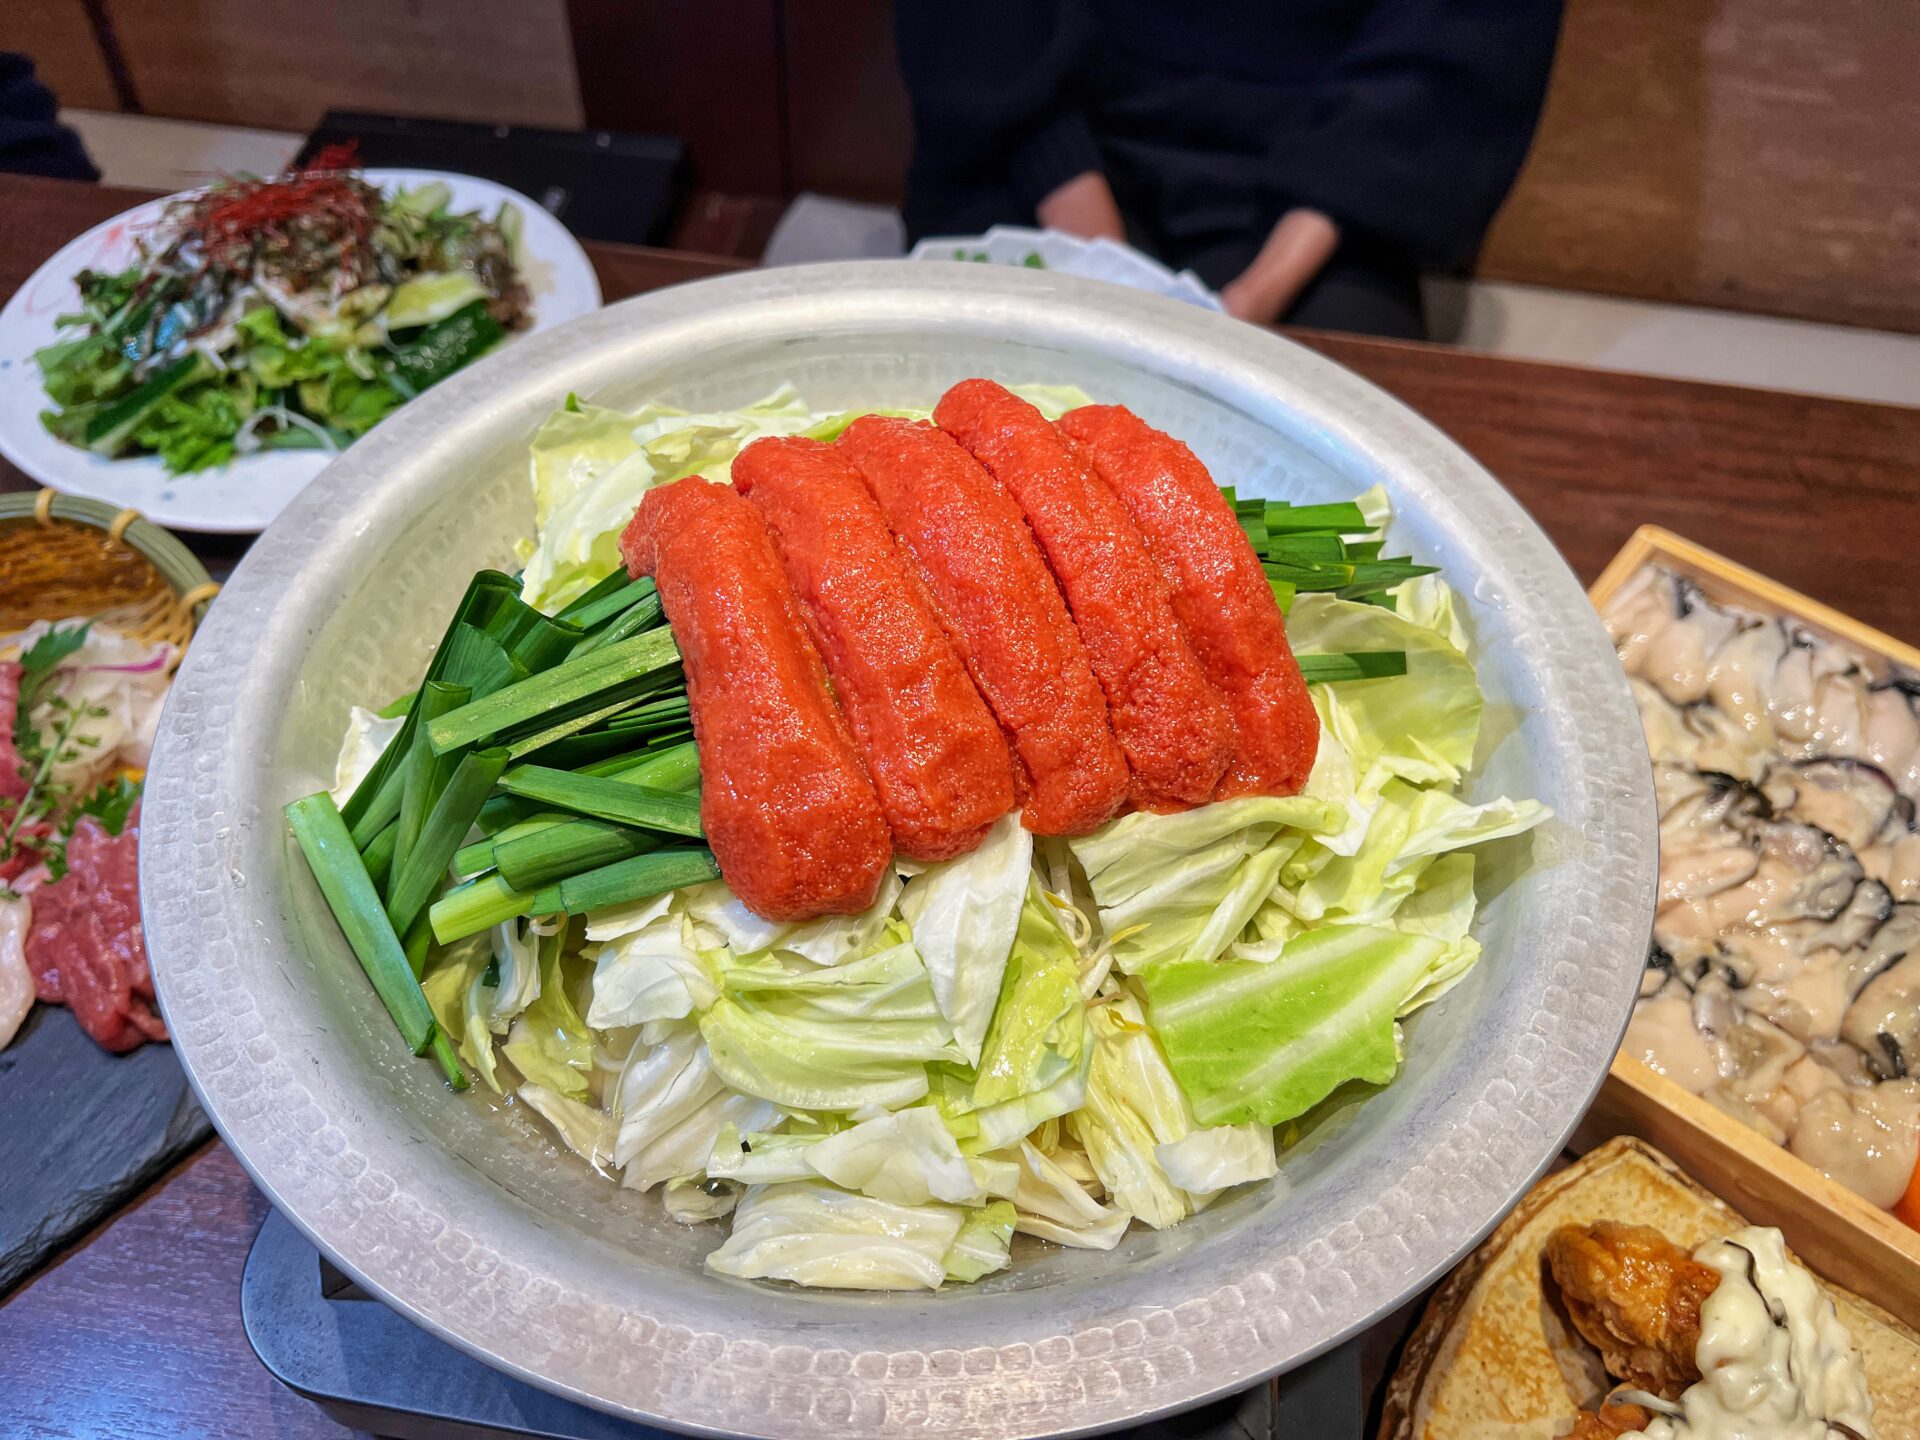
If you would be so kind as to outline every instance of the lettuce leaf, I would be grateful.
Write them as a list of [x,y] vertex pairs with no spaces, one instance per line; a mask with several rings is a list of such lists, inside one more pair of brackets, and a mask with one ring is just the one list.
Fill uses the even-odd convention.
[[337,805],[344,805],[378,762],[405,723],[405,715],[384,720],[377,712],[356,705],[350,708],[349,721],[336,761],[335,782],[330,792]]
[[1335,832],[1347,822],[1343,807],[1305,795],[1291,798],[1245,797],[1173,814],[1132,813],[1071,844],[1098,904],[1102,927],[1111,941],[1116,968],[1130,975],[1166,959],[1213,959],[1233,943],[1272,890],[1283,864],[1302,840],[1290,831]]
[[556,1093],[530,1081],[520,1086],[516,1093],[517,1098],[549,1123],[565,1144],[598,1172],[605,1174],[612,1158],[614,1128],[609,1114],[581,1102]]
[[1090,1009],[1088,1019],[1095,1043],[1086,1103],[1069,1121],[1114,1205],[1155,1228],[1165,1228],[1186,1217],[1195,1206],[1161,1166],[1156,1149],[1186,1137],[1194,1125],[1187,1101],[1147,1023],[1138,1000],[1128,992]]
[[1437,937],[1368,926],[1338,925],[1311,930],[1293,939],[1273,961],[1171,961],[1154,967],[1143,975],[1153,1027],[1196,1117],[1206,1126],[1256,1121],[1270,1126],[1302,1114],[1349,1080],[1386,1084],[1397,1071],[1401,1054],[1396,1015],[1449,948]]
[[943,1261],[947,1279],[970,1284],[1010,1264],[1010,1243],[1016,1220],[1015,1207],[1007,1201],[997,1201],[967,1213],[958,1235]]
[[483,982],[489,959],[485,946],[464,941],[449,950],[422,979],[422,990],[439,1027],[452,1039],[461,1058],[497,1094],[502,1088],[497,1073],[493,1039],[485,1011]]
[[759,435],[797,432],[817,419],[788,385],[764,399],[734,412],[691,414],[656,404],[627,414],[577,402],[551,416],[536,434],[529,450],[538,539],[526,556],[522,599],[550,614],[620,566],[618,539],[649,487],[695,473],[724,480],[733,455]]
[[1016,812],[1001,819],[976,851],[953,860],[929,866],[906,884],[899,906],[927,968],[939,1008],[953,1028],[955,1041],[967,1063],[976,1065],[1000,993],[1006,964],[1021,923],[1031,870],[1033,843]]
[[1240,1124],[1194,1129],[1180,1139],[1155,1146],[1155,1158],[1172,1184],[1196,1197],[1208,1197],[1230,1187],[1269,1179],[1278,1172],[1272,1126],[1251,1121]]
[[613,1148],[613,1162],[624,1169],[623,1185],[644,1190],[656,1184],[703,1173],[719,1135],[730,1125],[741,1131],[765,1130],[779,1118],[779,1109],[770,1103],[732,1091],[717,1072],[697,1030],[687,1026],[654,1045],[636,1042],[615,1087],[615,1110],[619,1120]]
[[706,1267],[719,1274],[752,1279],[775,1279],[824,1288],[891,1290],[936,1289],[947,1276],[947,1261],[968,1218],[964,1209],[941,1205],[907,1206],[844,1191],[821,1180],[750,1187],[737,1206],[728,1240],[706,1257]]
[[973,1206],[987,1201],[983,1188],[935,1109],[917,1106],[867,1120],[819,1140],[805,1151],[805,1161],[817,1174],[841,1187],[902,1205],[917,1205],[939,1201]]
[[640,1025],[649,1021],[682,1019],[711,1004],[720,992],[706,961],[691,943],[688,923],[679,914],[663,913],[640,929],[603,943],[597,954],[587,1024],[598,1030]]
[[1057,1161],[1026,1140],[1013,1153],[1020,1168],[1012,1200],[1017,1212],[1016,1229],[1069,1247],[1105,1250],[1113,1248],[1125,1233],[1132,1218],[1126,1211],[1101,1204]]
[[1086,1042],[1085,1007],[1078,988],[1079,955],[1036,883],[1029,875],[1015,938],[1002,976],[999,998],[984,1036],[971,1094],[972,1108],[983,1110],[1051,1087],[1076,1069]]
[[1299,595],[1288,618],[1288,634],[1297,654],[1397,650],[1407,654],[1406,675],[1312,687],[1327,732],[1341,745],[1356,777],[1356,795],[1363,803],[1376,796],[1388,779],[1396,777],[1417,785],[1457,785],[1473,759],[1484,704],[1472,664],[1447,635],[1380,606],[1347,601],[1316,593]]
[[592,1072],[594,1040],[568,994],[567,959],[564,955],[564,934],[540,938],[540,987],[538,995],[514,1021],[501,1050],[525,1079],[569,1098],[584,1099],[589,1093],[587,1077]]

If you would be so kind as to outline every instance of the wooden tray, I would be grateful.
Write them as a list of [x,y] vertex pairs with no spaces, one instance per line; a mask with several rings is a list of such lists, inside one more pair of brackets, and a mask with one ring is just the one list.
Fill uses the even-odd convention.
[[[1616,1058],[1600,1094],[1575,1137],[1575,1149],[1587,1150],[1617,1135],[1635,1135],[1658,1147],[1755,1223],[1777,1226],[1813,1270],[1877,1304],[1909,1325],[1920,1329],[1920,1234],[1805,1162],[1643,1064],[1625,1055]],[[1657,526],[1639,528],[1590,589],[1590,598],[1601,608],[1630,576],[1649,563],[1661,564],[1695,581],[1709,598],[1762,613],[1790,616],[1816,634],[1850,648],[1880,675],[1897,665],[1920,672],[1920,651]]]

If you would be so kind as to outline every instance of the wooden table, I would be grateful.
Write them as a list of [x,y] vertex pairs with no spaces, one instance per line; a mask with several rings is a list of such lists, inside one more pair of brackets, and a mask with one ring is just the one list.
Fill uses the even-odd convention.
[[[1296,337],[1392,391],[1456,438],[1515,493],[1552,537],[1583,582],[1590,582],[1638,524],[1660,522],[1909,641],[1920,641],[1915,543],[1920,537],[1920,411],[1532,364],[1438,347],[1299,333]],[[0,1409],[9,1435],[336,1437],[347,1433],[273,1382],[249,1351],[238,1316],[238,1276],[265,1205],[225,1146],[215,1140],[0,1306]],[[11,294],[44,259],[81,230],[148,197],[141,193],[0,176],[0,300]],[[681,252],[588,245],[608,300],[737,268],[741,262]],[[193,539],[213,568],[224,571],[241,548],[235,541]],[[0,462],[0,488],[29,488],[28,480]]]

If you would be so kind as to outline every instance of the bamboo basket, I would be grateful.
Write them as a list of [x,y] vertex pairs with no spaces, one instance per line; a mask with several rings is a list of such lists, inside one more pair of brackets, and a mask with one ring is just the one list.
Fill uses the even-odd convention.
[[[1877,1304],[1912,1327],[1920,1328],[1920,1233],[1634,1058],[1620,1055],[1575,1138],[1575,1149],[1588,1150],[1619,1134],[1639,1137],[1665,1152],[1754,1223],[1777,1226],[1811,1269]],[[1813,633],[1851,649],[1880,675],[1899,665],[1920,672],[1920,651],[1661,528],[1647,525],[1636,531],[1588,592],[1599,608],[1632,576],[1647,564],[1661,564],[1695,581],[1709,598],[1760,613],[1792,617]]]
[[98,501],[44,491],[0,493],[0,634],[15,631],[35,619],[56,620],[85,615],[146,643],[168,642],[183,652],[218,587],[180,539],[131,510],[119,510]]

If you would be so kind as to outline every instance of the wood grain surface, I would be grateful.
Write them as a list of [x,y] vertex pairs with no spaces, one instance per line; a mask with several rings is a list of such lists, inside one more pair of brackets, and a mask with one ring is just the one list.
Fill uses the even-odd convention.
[[1528,165],[1488,238],[1476,272],[1484,277],[1905,331],[1920,331],[1920,103],[1920,24],[1911,5],[1891,0],[1570,0],[1545,112]]
[[[1485,462],[1540,521],[1586,583],[1641,522],[1662,523],[1908,641],[1920,640],[1920,587],[1910,551],[1920,528],[1920,411],[1544,366],[1443,348],[1301,333],[1297,338],[1398,394]],[[337,1437],[346,1433],[272,1382],[247,1348],[238,1315],[239,1271],[264,1205],[224,1146],[214,1141],[142,1201],[96,1232],[0,1307],[0,1407],[9,1435],[77,1440],[188,1436]],[[0,176],[0,299],[73,234],[142,198],[140,194]],[[607,299],[739,267],[736,260],[591,244]],[[25,488],[32,482],[0,463],[0,487]],[[213,568],[232,555],[193,538]]]

